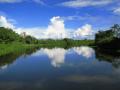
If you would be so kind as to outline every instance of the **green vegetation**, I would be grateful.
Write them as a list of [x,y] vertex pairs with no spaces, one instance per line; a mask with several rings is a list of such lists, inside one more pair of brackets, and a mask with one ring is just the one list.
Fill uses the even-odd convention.
[[31,36],[29,36],[23,37],[15,32],[11,29],[6,28],[2,27],[0,27],[0,56],[11,53],[19,51],[22,52],[20,51],[25,51],[32,48],[38,47],[38,45],[36,43],[39,41],[37,39]]
[[[0,56],[0,68],[5,67],[3,66],[7,66],[12,63],[18,58],[21,56],[25,56],[24,57],[33,53],[34,52],[36,52],[37,48],[35,47],[36,48],[31,47],[33,48],[28,48],[28,49],[24,47],[25,49],[20,50],[12,52],[12,53],[7,54]],[[12,47],[11,45],[10,47]]]
[[39,45],[42,46],[61,46],[68,47],[75,46],[88,45],[93,45],[94,44],[94,40],[76,40],[65,38],[66,39],[56,40],[49,39],[45,40],[39,40]]
[[22,51],[30,48],[37,47],[59,47],[68,48],[74,46],[79,46],[83,45],[96,46],[99,48],[106,49],[110,49],[120,51],[120,26],[117,24],[116,24],[108,30],[103,30],[98,32],[95,36],[95,41],[93,40],[75,40],[66,38],[59,40],[48,39],[44,40],[39,40],[34,37],[29,35],[25,35],[23,36],[18,34],[11,29],[7,29],[7,28],[0,27],[0,56],[6,54],[17,51]]
[[31,45],[25,44],[19,44],[15,43],[17,44],[0,44],[0,56],[11,53],[21,51],[19,52],[24,51],[31,49],[36,48],[39,46],[37,45],[36,45],[32,44],[34,45],[30,44]]
[[[39,48],[44,47],[51,48],[56,47],[69,48],[75,46],[79,46],[83,45],[90,46],[97,46],[95,47],[96,51],[96,56],[100,61],[105,60],[106,60],[113,63],[114,66],[117,67],[119,66],[119,61],[115,61],[119,55],[120,53],[120,26],[116,24],[108,30],[103,30],[98,32],[95,36],[95,40],[76,40],[65,38],[60,40],[56,40],[50,39],[39,40],[32,36],[28,35],[23,36],[18,34],[11,29],[7,29],[7,28],[0,27],[0,62],[3,62],[0,65],[1,66],[3,66],[7,64],[8,63],[10,63],[18,57],[22,55],[30,54],[35,51]],[[7,54],[7,59],[6,57]],[[116,62],[118,63],[115,63]]]
[[24,35],[20,35],[15,32],[11,29],[6,28],[2,27],[0,27],[0,56],[3,55],[11,53],[17,51],[23,51],[27,49],[30,49],[36,47],[50,47],[48,48],[55,47],[61,47],[66,48],[74,46],[87,45],[93,45],[94,41],[95,40],[75,40],[66,38],[61,40],[55,40],[51,39],[43,40],[39,40],[34,37],[29,35],[25,35],[25,33],[22,34]]
[[27,36],[23,39],[25,43],[30,44],[38,44],[38,40],[36,38],[29,35]]
[[27,36],[23,37],[15,32],[11,29],[6,28],[2,27],[0,27],[0,44],[9,44],[15,42],[19,42],[29,44],[35,44],[39,41],[37,39],[31,36]]
[[105,49],[112,49],[116,50],[120,49],[120,26],[117,24],[116,24],[108,30],[102,31],[100,31],[96,34],[95,39],[95,44],[99,47]]
[[91,45],[95,42],[92,40],[75,40],[66,38],[61,40],[55,40],[51,39],[39,40],[32,36],[28,35],[23,36],[18,34],[13,31],[13,30],[1,27],[0,28],[0,43],[2,44],[19,43],[17,42],[24,44],[22,43],[27,44],[33,44],[48,45],[54,45],[52,46],[56,45],[60,46],[58,45],[62,46],[65,45],[63,46],[68,45],[66,46],[70,45],[68,46],[77,45]]
[[20,36],[12,30],[11,29],[7,29],[2,27],[0,27],[0,43],[9,43],[15,41],[19,41]]

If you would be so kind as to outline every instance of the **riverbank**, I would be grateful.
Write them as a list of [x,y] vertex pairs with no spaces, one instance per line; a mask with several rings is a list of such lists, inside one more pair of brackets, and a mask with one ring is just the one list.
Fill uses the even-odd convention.
[[37,48],[38,46],[39,45],[32,44],[28,45],[30,44],[0,44],[0,56],[8,54],[15,52],[19,52],[17,51],[21,52],[22,50],[22,52],[27,50],[30,49]]
[[82,45],[87,46],[93,45],[94,41],[92,40],[80,40],[76,41],[78,40],[70,41],[66,41],[60,40],[62,41],[58,40],[51,40],[47,41],[49,40],[45,40],[43,41],[39,42],[41,43],[35,44],[30,44],[16,43],[17,42],[13,43],[5,44],[0,44],[0,56],[12,53],[13,52],[19,52],[17,51],[21,52],[22,50],[22,52],[28,50],[28,49],[39,48],[47,48],[45,47],[49,48],[58,47],[64,48],[68,48],[78,46],[84,46]]

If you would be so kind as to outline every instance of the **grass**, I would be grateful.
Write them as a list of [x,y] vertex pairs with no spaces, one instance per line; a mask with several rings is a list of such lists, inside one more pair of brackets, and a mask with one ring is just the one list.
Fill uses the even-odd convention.
[[0,56],[5,55],[11,53],[20,51],[24,51],[28,49],[31,49],[35,47],[39,47],[36,45],[34,45],[30,44],[32,45],[24,44],[0,44]]
[[17,52],[23,52],[27,50],[28,49],[32,49],[36,47],[42,48],[43,47],[51,48],[56,47],[68,48],[76,46],[87,45],[85,46],[91,45],[95,42],[91,40],[82,40],[76,41],[78,40],[68,41],[66,42],[62,40],[55,40],[57,41],[53,40],[52,40],[48,42],[48,40],[47,40],[45,41],[44,41],[38,44],[25,44],[17,42],[15,42],[7,44],[0,44],[0,56],[12,53]]

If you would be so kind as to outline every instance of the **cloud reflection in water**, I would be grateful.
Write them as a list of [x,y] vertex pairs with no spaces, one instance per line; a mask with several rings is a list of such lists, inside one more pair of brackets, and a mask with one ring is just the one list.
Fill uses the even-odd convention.
[[[80,47],[75,47],[68,50],[67,50],[63,48],[52,48],[54,49],[43,48],[40,50],[41,52],[46,54],[49,58],[51,61],[52,66],[56,67],[60,67],[61,65],[65,63],[65,58],[66,54],[70,52],[71,51],[77,53],[77,54],[82,56],[86,58],[88,58],[92,57],[93,53],[94,55],[94,50],[93,49],[86,46],[82,46]],[[37,55],[39,55],[38,53]]]
[[79,55],[81,55],[87,58],[93,57],[91,56],[94,54],[94,50],[93,49],[86,46],[82,46],[80,47],[74,47],[73,50]]
[[61,65],[62,64],[63,64],[65,59],[65,55],[67,51],[65,49],[61,48],[54,48],[52,49],[42,49],[42,51],[46,54],[47,54],[51,61],[51,64],[55,67],[60,67]]

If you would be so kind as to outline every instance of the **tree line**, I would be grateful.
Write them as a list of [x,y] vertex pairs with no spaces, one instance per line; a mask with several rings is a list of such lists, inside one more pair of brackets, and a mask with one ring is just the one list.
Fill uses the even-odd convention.
[[38,43],[38,41],[35,37],[28,35],[25,37],[23,37],[11,29],[2,27],[0,27],[0,43],[4,43],[5,44],[15,42],[19,42],[23,43],[32,44]]
[[35,38],[35,37],[28,35],[24,36],[20,35],[11,29],[6,28],[2,27],[0,27],[0,43],[4,43],[5,44],[9,43],[18,42],[28,44],[35,44],[48,45],[57,46],[55,45],[60,46],[73,46],[77,45],[75,46],[80,45],[92,45],[94,41],[92,40],[77,40],[66,38],[57,40],[51,39],[42,39],[40,40]]
[[[117,24],[113,25],[110,29],[106,30],[100,30],[97,34],[96,32],[95,39],[95,40],[77,40],[66,38],[60,40],[46,39],[40,40],[35,38],[35,37],[28,35],[27,34],[24,38],[22,35],[20,35],[11,29],[6,28],[2,27],[0,27],[0,43],[4,43],[5,44],[14,42],[18,42],[28,44],[36,44],[49,45],[53,45],[53,46],[57,45],[62,46],[62,45],[66,46],[70,45],[69,46],[86,45],[95,45],[102,48],[115,49],[120,49],[120,25]],[[93,42],[95,41],[95,43]]]
[[100,30],[97,34],[96,32],[95,39],[95,44],[99,47],[107,49],[120,49],[120,25],[116,24],[113,26],[108,30],[101,30],[103,31]]

